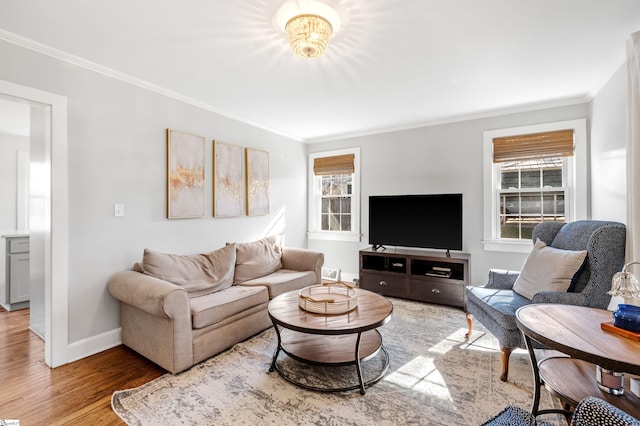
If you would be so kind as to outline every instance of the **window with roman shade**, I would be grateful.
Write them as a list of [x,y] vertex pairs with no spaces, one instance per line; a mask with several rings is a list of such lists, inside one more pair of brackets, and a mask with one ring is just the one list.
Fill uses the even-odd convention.
[[336,239],[345,239],[354,240],[350,236],[357,235],[359,241],[359,197],[357,193],[358,189],[358,163],[359,149],[349,149],[322,153],[310,154],[310,186],[309,215],[309,232],[310,238]]
[[[586,194],[582,189],[576,194],[576,166],[577,129],[580,136],[580,143],[586,145],[586,127],[584,119],[565,122],[530,126],[519,128],[485,132],[485,194],[491,193],[490,199],[491,205],[485,207],[486,217],[492,222],[485,225],[485,242],[522,241],[530,248],[533,228],[539,223],[548,221],[565,222],[575,220],[576,214],[574,203],[577,195]],[[584,161],[583,153],[587,149],[583,146],[580,150],[580,161]]]
[[533,160],[561,157],[572,156],[574,152],[574,133],[572,129],[521,135],[493,138],[493,163]]
[[533,227],[544,221],[552,221],[565,222],[565,196],[566,188],[563,170],[564,158],[573,156],[574,146],[573,129],[495,138],[493,140],[493,162],[498,164],[500,176],[500,185],[498,189],[499,209],[499,238],[531,239]]
[[340,155],[328,157],[319,157],[314,159],[313,167],[315,176],[342,174],[354,174],[354,162],[355,154],[343,154],[345,155]]

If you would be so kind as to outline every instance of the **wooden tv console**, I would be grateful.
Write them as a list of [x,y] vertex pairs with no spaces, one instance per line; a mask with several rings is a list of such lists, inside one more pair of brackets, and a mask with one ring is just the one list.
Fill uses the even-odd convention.
[[444,252],[398,249],[390,249],[383,251],[375,251],[370,248],[359,251],[359,279],[360,287],[387,296],[441,304],[464,308],[465,304],[464,287],[469,283],[469,268],[470,254],[457,253],[448,258]]

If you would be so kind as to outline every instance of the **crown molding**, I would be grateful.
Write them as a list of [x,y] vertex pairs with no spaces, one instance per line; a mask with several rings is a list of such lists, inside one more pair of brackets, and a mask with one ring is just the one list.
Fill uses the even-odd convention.
[[488,118],[533,111],[588,103],[593,99],[592,95],[586,94],[580,96],[535,103],[527,104],[506,108],[495,109],[469,114],[458,115],[431,120],[390,127],[365,130],[360,132],[348,132],[316,138],[311,138],[304,140],[308,144],[331,142],[346,139],[390,133],[420,128]]
[[209,104],[157,85],[85,59],[64,51],[5,30],[0,29],[0,39],[19,46],[89,70],[100,74],[132,85],[167,97],[202,109],[239,122],[300,142],[306,142],[303,138],[283,132],[262,124],[230,113],[216,108]]

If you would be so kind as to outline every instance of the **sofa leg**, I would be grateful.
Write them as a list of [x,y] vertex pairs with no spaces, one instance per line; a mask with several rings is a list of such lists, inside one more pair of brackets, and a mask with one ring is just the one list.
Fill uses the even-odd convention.
[[473,315],[467,312],[466,315],[466,319],[468,326],[468,331],[465,335],[465,338],[469,338],[471,336],[473,329]]
[[502,365],[502,370],[500,378],[501,381],[505,382],[507,381],[509,365],[509,360],[511,353],[515,349],[504,346],[500,344],[501,359]]

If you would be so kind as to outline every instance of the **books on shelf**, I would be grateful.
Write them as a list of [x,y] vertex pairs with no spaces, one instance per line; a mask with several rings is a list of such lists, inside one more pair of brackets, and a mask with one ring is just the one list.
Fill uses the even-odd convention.
[[431,270],[426,272],[425,275],[429,276],[450,278],[448,277],[450,277],[452,273],[450,268],[435,266],[431,268]]

